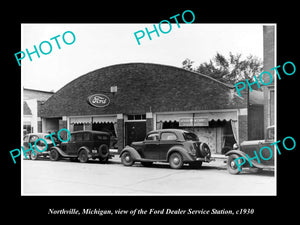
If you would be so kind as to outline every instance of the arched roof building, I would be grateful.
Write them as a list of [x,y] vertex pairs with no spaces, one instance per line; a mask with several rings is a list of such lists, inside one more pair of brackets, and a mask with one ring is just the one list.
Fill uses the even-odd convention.
[[[126,144],[145,136],[145,132],[153,129],[174,127],[185,129],[191,129],[208,141],[213,142],[210,146],[216,148],[215,152],[222,152],[219,148],[223,148],[224,137],[217,141],[218,136],[225,137],[229,130],[238,142],[247,139],[247,117],[248,97],[246,90],[244,96],[240,97],[236,94],[234,86],[222,83],[210,77],[172,66],[147,63],[130,63],[110,66],[93,71],[81,76],[67,84],[40,106],[39,114],[40,120],[40,131],[58,130],[63,127],[73,130],[84,129],[108,129],[118,137],[119,150]],[[118,90],[112,93],[110,88]],[[131,133],[136,133],[130,138]],[[91,101],[97,103],[92,105]]]

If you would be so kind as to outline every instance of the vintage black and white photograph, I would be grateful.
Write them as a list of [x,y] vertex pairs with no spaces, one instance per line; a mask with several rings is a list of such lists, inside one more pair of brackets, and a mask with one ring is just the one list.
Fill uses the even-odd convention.
[[[21,85],[22,151],[19,156],[13,151],[12,156],[21,157],[21,196],[79,196],[244,196],[277,196],[276,162],[278,155],[276,148],[276,83],[278,79],[276,72],[276,23],[193,23],[193,11],[186,10],[176,17],[169,15],[161,19],[161,23],[109,23],[21,23],[21,50],[16,56],[16,66],[21,65]],[[282,77],[293,72],[293,63],[281,62],[280,72]],[[292,148],[294,140],[287,138],[282,141],[288,150]]]

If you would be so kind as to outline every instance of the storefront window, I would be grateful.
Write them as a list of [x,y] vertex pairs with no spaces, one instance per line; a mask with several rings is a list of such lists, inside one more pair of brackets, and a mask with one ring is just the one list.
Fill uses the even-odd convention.
[[32,129],[31,125],[23,125],[23,133],[25,134],[32,133]]
[[162,129],[173,129],[171,128],[175,129],[179,129],[179,122],[177,121],[169,121],[167,122],[166,120],[164,123],[163,121]]
[[[117,142],[118,142],[116,130],[116,123],[109,122],[107,123],[93,123],[92,126],[92,130],[98,131],[102,131],[107,132],[110,134],[110,148],[118,149]],[[98,138],[103,138],[100,140],[106,140],[107,136],[102,136]]]
[[110,122],[111,123],[93,123],[92,126],[92,130],[98,131],[102,131],[110,133],[111,134],[109,135],[116,136],[114,123]]
[[80,123],[82,124],[74,124],[73,129],[73,131],[78,131],[83,130],[84,126],[84,124]]
[[224,154],[233,148],[233,144],[236,143],[232,128],[231,121],[225,120],[211,120],[208,122],[208,126],[199,126],[179,127],[179,121],[166,121],[162,122],[162,129],[182,129],[191,132],[185,133],[185,140],[195,140],[207,143],[212,151],[213,153]]

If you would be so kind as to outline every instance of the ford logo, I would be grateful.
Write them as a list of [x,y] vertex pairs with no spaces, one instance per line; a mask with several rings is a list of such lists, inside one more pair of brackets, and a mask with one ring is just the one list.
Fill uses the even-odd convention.
[[88,103],[95,107],[104,107],[108,105],[109,105],[110,101],[110,100],[106,95],[102,94],[94,94],[88,97]]

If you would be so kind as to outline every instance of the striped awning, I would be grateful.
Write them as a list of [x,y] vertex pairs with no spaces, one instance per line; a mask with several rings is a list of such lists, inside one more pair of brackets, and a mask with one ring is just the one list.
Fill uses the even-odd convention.
[[92,122],[92,118],[90,117],[70,117],[70,124],[88,124]]
[[93,123],[116,123],[117,121],[117,117],[115,116],[96,116],[98,117],[93,117]]
[[117,120],[116,116],[92,116],[94,117],[89,116],[91,117],[70,117],[70,124],[81,124],[98,123],[113,123],[117,122]]
[[[220,120],[224,120],[228,121],[233,120],[237,120],[237,112],[235,111],[225,111],[223,112],[208,112],[198,113],[194,113],[194,116],[196,118],[207,118],[208,121],[215,120],[215,121]],[[175,121],[179,122],[181,118],[192,118],[193,116],[193,114],[191,113],[179,113],[177,114],[157,114],[157,122],[162,122]]]

